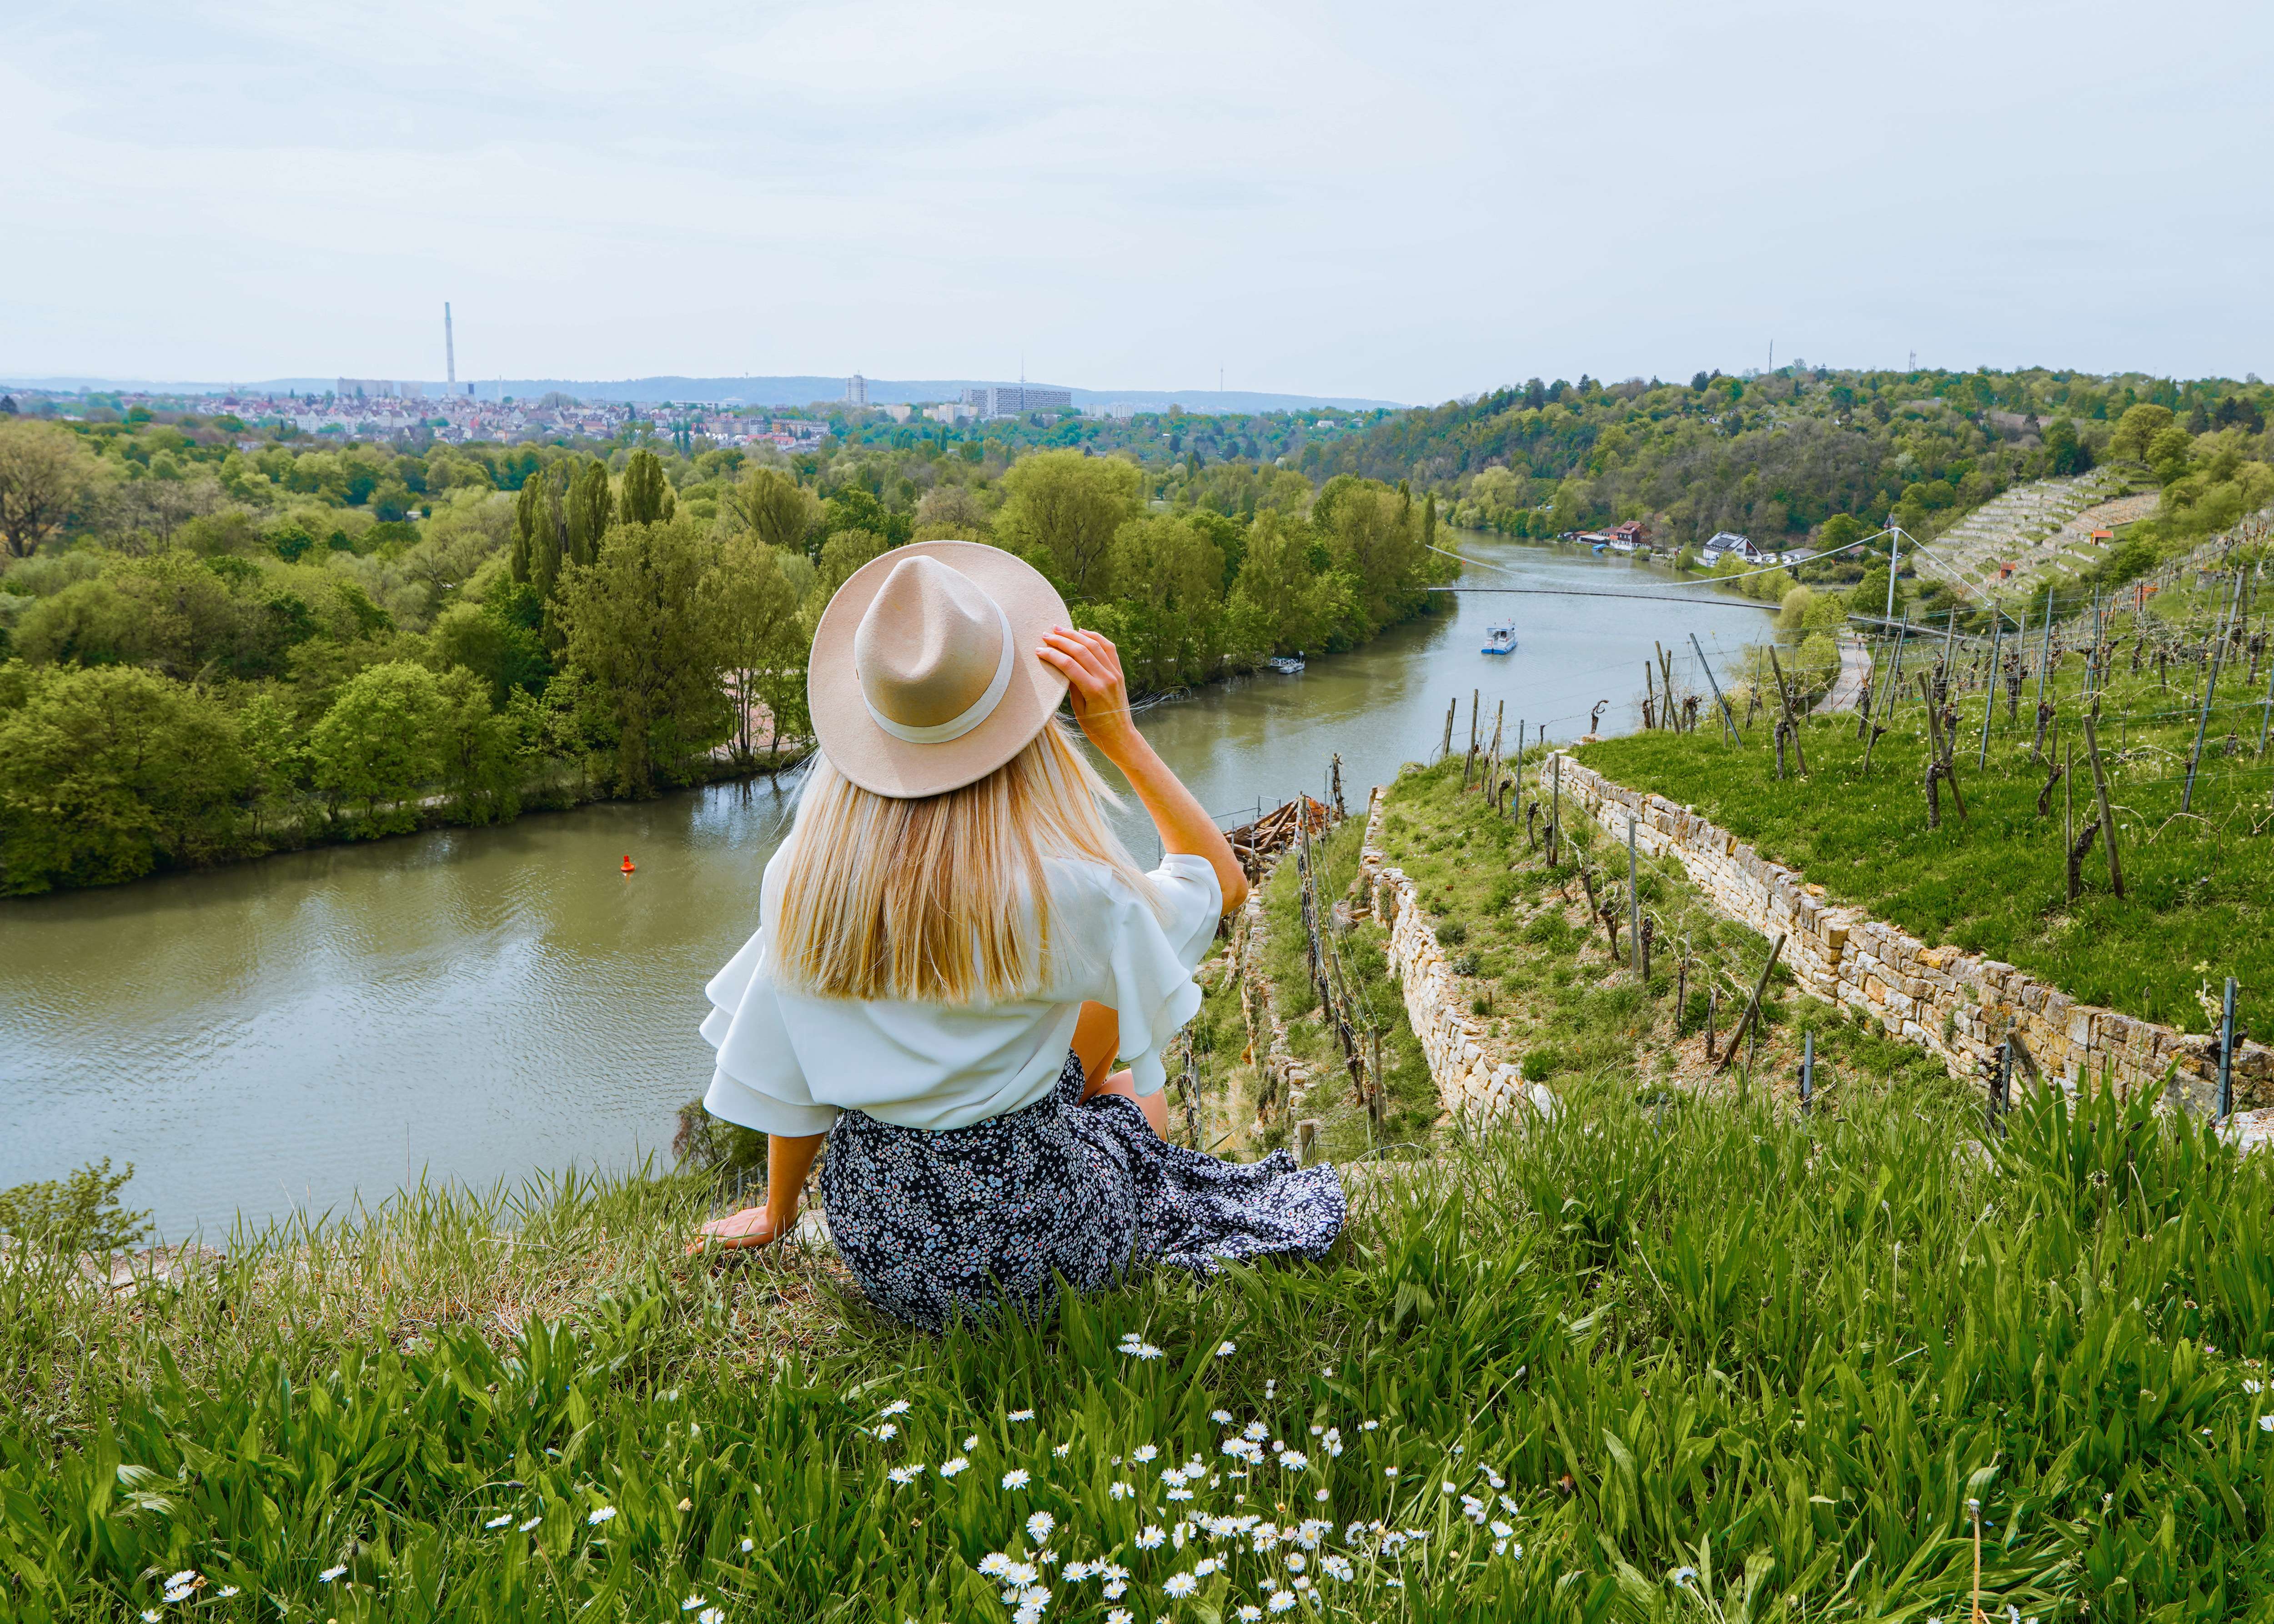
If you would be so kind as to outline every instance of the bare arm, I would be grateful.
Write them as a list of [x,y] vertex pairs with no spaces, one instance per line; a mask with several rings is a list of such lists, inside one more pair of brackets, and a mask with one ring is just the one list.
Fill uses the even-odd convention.
[[726,1249],[761,1247],[788,1234],[794,1223],[803,1184],[826,1134],[802,1136],[769,1135],[767,1195],[764,1207],[747,1208],[703,1225],[703,1238],[689,1247],[690,1253],[714,1241]]
[[1208,861],[1219,880],[1224,914],[1242,906],[1248,894],[1247,880],[1228,841],[1201,805],[1142,737],[1135,725],[1118,653],[1110,640],[1093,631],[1056,628],[1046,634],[1038,656],[1068,678],[1073,713],[1087,736],[1126,778],[1154,823],[1166,852],[1200,856]]

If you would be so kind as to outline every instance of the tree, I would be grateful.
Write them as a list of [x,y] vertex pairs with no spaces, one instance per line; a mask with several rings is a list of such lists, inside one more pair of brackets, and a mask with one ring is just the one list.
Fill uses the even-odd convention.
[[2094,465],[2090,448],[2081,442],[2073,420],[2064,417],[2056,419],[2044,430],[2044,439],[2049,471],[2058,477],[2087,471]]
[[494,707],[504,708],[514,688],[541,689],[548,669],[538,636],[490,604],[462,602],[453,605],[436,620],[431,634],[436,656],[447,668],[463,668],[485,682]]
[[110,883],[139,877],[162,864],[194,864],[222,855],[233,843],[236,801],[248,776],[231,718],[202,691],[137,667],[115,665],[89,669],[62,667],[29,674],[21,703],[0,715],[0,891],[20,894],[64,886]]
[[723,508],[734,530],[757,536],[764,544],[788,552],[805,553],[809,537],[821,525],[822,503],[791,476],[773,468],[758,467],[749,470],[727,497]]
[[1122,523],[1137,512],[1139,485],[1137,467],[1118,458],[1091,458],[1077,448],[1038,452],[1020,460],[1005,474],[1003,483],[1008,495],[996,523],[998,540],[1046,570],[1077,601],[1096,601],[1111,596],[1112,542]]
[[94,462],[77,436],[64,428],[14,417],[0,419],[0,539],[10,557],[27,557],[69,520],[94,488]]
[[433,748],[440,777],[452,795],[454,815],[463,823],[478,824],[511,820],[519,811],[520,736],[513,719],[493,710],[488,685],[472,672],[459,667],[447,672],[436,682]]
[[1223,558],[1219,549],[1188,516],[1162,515],[1126,521],[1114,539],[1112,568],[1119,592],[1100,613],[1101,627],[1115,638],[1130,676],[1140,689],[1157,691],[1199,680],[1209,674],[1221,652]]
[[925,492],[916,505],[913,534],[914,539],[987,539],[990,518],[983,502],[968,487],[956,484],[941,484]]
[[676,498],[660,459],[651,451],[643,448],[631,452],[623,477],[620,511],[623,521],[629,525],[650,525],[669,521],[675,512]]
[[366,829],[374,833],[406,831],[417,826],[419,792],[441,771],[434,739],[444,703],[436,677],[424,666],[400,659],[370,666],[350,679],[312,732],[308,749],[315,786],[331,797],[333,805],[360,803]]
[[752,533],[729,540],[704,583],[704,612],[717,630],[727,688],[736,699],[736,750],[745,760],[755,755],[756,711],[761,705],[771,718],[770,753],[777,756],[783,737],[804,737],[810,728],[805,687],[810,630],[800,613],[801,595],[784,564],[787,555]]
[[589,565],[596,559],[599,544],[613,518],[614,501],[606,465],[597,458],[589,458],[577,469],[568,490],[567,504],[565,555],[580,564]]
[[2174,415],[2168,408],[2150,402],[2142,402],[2127,409],[2108,444],[2112,457],[2148,462],[2150,445],[2159,432],[2172,426]]
[[2143,459],[2150,464],[2158,478],[2167,484],[2184,477],[2188,472],[2193,440],[2186,429],[2172,422],[2157,431],[2147,444]]
[[871,531],[855,529],[832,533],[823,545],[814,591],[813,602],[816,613],[855,571],[891,549],[891,545],[885,537]]
[[594,566],[568,568],[558,610],[568,663],[581,672],[589,684],[589,703],[616,740],[613,781],[617,793],[637,797],[653,794],[659,781],[680,781],[689,758],[726,739],[731,729],[730,708],[721,687],[719,640],[700,591],[711,553],[691,520],[621,523],[607,532]]

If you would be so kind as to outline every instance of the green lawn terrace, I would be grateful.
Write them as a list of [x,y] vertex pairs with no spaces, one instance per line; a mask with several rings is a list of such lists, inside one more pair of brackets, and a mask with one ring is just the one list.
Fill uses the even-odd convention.
[[[2042,632],[2004,642],[1992,693],[1987,638],[1958,641],[1949,658],[1955,792],[1939,785],[1939,826],[1930,815],[1925,781],[1931,744],[1918,679],[1941,668],[1945,641],[1934,635],[1908,644],[1901,694],[1886,700],[1888,645],[1882,645],[1873,697],[1884,733],[1867,742],[1855,715],[1802,718],[1797,737],[1809,771],[1772,748],[1773,698],[1738,744],[1729,743],[1709,707],[1694,733],[1649,731],[1578,747],[1577,758],[1621,786],[1686,806],[1847,904],[1937,945],[1948,944],[2017,966],[2081,1001],[2198,1034],[2212,1030],[2225,976],[2240,983],[2240,1024],[2263,1033],[2274,1022],[2274,936],[2266,928],[2274,891],[2274,755],[2263,749],[2269,672],[2262,616],[2235,613],[2232,572],[2199,589],[2187,575],[2135,610],[2130,593],[2105,618],[2103,655],[2091,660],[2090,616],[2059,626],[2044,694],[2050,714],[2039,747],[2036,698]],[[2068,850],[2097,814],[2096,791],[2082,720],[2093,710],[2126,894],[2114,895],[2102,846],[2082,854],[2072,895]],[[2232,629],[2209,710],[2202,702],[2216,627]]]

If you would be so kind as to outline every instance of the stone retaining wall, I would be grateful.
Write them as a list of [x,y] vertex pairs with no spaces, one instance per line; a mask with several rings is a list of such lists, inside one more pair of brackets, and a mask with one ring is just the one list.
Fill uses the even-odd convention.
[[1478,1124],[1510,1115],[1526,1105],[1552,1113],[1555,1096],[1542,1085],[1525,1083],[1516,1065],[1497,1057],[1486,1047],[1484,1026],[1467,1011],[1457,978],[1447,963],[1413,882],[1399,868],[1386,863],[1380,840],[1386,792],[1379,786],[1373,790],[1360,859],[1359,897],[1388,930],[1387,964],[1399,985],[1411,1025],[1427,1057],[1442,1106],[1457,1118]]
[[[2014,1038],[2018,1069],[2069,1083],[2110,1068],[2120,1088],[2159,1087],[2174,1067],[2177,1101],[2196,1110],[2216,1109],[2217,1046],[2215,1036],[2195,1036],[2083,1003],[2007,964],[1951,947],[1931,947],[1903,930],[1826,900],[1827,892],[1685,807],[1617,785],[1559,751],[1563,797],[1581,807],[1622,843],[1631,814],[1638,850],[1674,855],[1718,911],[1767,936],[1786,932],[1784,956],[1803,991],[1882,1018],[1892,1031],[1937,1055],[1956,1078],[1977,1079],[2004,1038]],[[2274,1049],[2246,1041],[2234,1064],[2235,1107],[2274,1105]]]

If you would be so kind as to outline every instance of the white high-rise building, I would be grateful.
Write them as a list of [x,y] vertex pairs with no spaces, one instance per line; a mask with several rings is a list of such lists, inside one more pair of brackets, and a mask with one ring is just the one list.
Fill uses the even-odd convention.
[[847,380],[845,397],[847,403],[865,408],[869,403],[867,381],[863,376],[856,372]]

